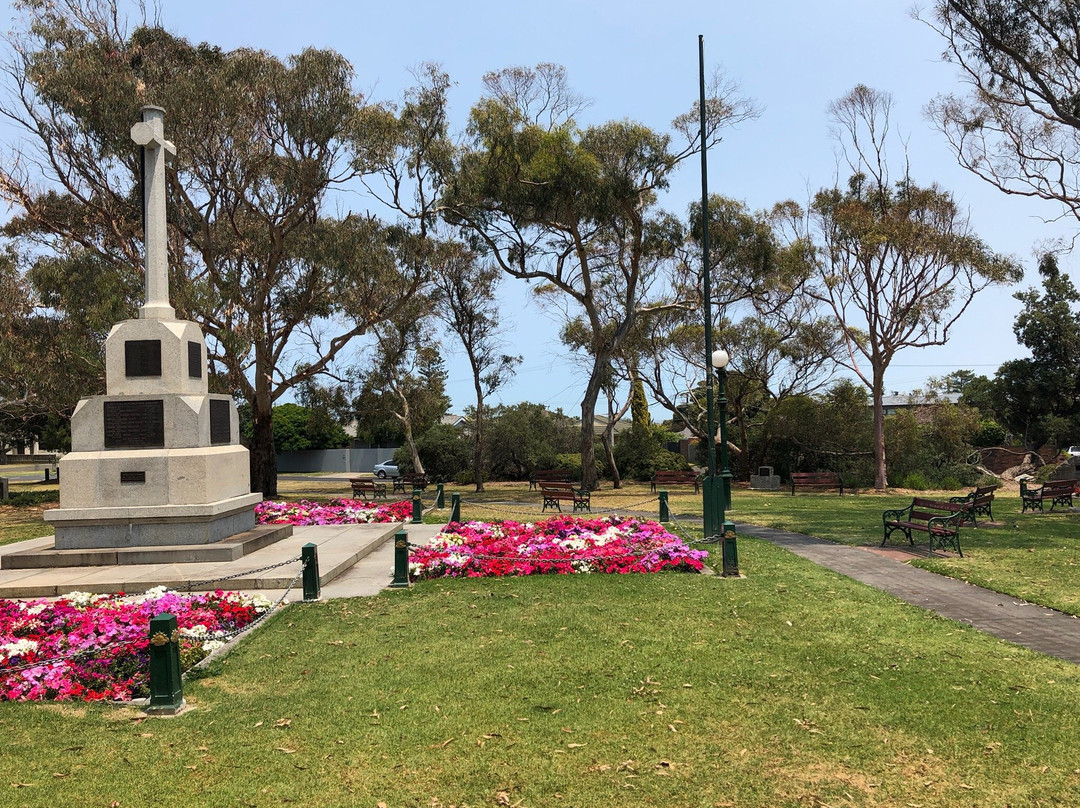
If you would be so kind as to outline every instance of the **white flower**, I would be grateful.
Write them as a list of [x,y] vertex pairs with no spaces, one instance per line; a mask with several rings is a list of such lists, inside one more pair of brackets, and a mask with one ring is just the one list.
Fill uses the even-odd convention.
[[200,639],[209,635],[209,632],[206,626],[201,624],[197,624],[193,626],[180,629],[181,636],[191,639]]
[[203,650],[209,653],[225,646],[226,642],[219,640],[209,640],[201,645],[202,649]]
[[23,638],[7,644],[0,644],[0,660],[23,656],[38,649],[38,643],[32,640]]
[[49,604],[45,603],[39,603],[33,605],[23,606],[23,610],[27,615],[34,616],[43,612],[48,608]]
[[74,591],[65,595],[64,598],[75,607],[86,607],[99,600],[107,598],[109,596],[80,591]]

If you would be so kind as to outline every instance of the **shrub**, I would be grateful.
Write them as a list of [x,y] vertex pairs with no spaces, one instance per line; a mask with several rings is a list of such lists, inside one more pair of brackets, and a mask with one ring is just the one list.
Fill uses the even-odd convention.
[[46,503],[55,502],[59,501],[59,490],[46,490],[44,491],[31,491],[14,493],[10,493],[8,499],[3,501],[2,504],[7,506],[24,507],[32,507]]
[[923,491],[927,490],[931,487],[930,483],[922,472],[915,471],[907,474],[903,479],[901,483],[901,487],[917,491]]

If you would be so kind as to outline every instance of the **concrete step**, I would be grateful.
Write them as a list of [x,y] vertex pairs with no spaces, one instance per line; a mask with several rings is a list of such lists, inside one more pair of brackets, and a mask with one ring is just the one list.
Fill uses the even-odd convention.
[[292,535],[292,525],[264,525],[232,536],[212,544],[60,550],[50,547],[29,549],[0,555],[0,569],[39,569],[160,564],[207,563],[235,561]]

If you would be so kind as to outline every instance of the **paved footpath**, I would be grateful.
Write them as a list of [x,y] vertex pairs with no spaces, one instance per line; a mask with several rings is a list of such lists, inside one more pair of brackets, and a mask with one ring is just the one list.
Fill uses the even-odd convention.
[[772,528],[738,524],[735,532],[771,542],[815,563],[890,594],[906,602],[969,625],[992,635],[1057,658],[1080,664],[1080,619],[957,580],[923,570],[865,548],[847,546],[805,535]]

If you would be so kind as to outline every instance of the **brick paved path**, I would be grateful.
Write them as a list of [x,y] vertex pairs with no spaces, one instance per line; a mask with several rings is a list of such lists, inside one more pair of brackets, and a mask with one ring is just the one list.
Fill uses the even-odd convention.
[[809,536],[772,528],[737,524],[736,533],[768,541],[820,565],[890,594],[911,604],[969,625],[997,637],[1058,658],[1080,664],[1080,619],[957,580],[929,572],[867,549],[843,545]]

